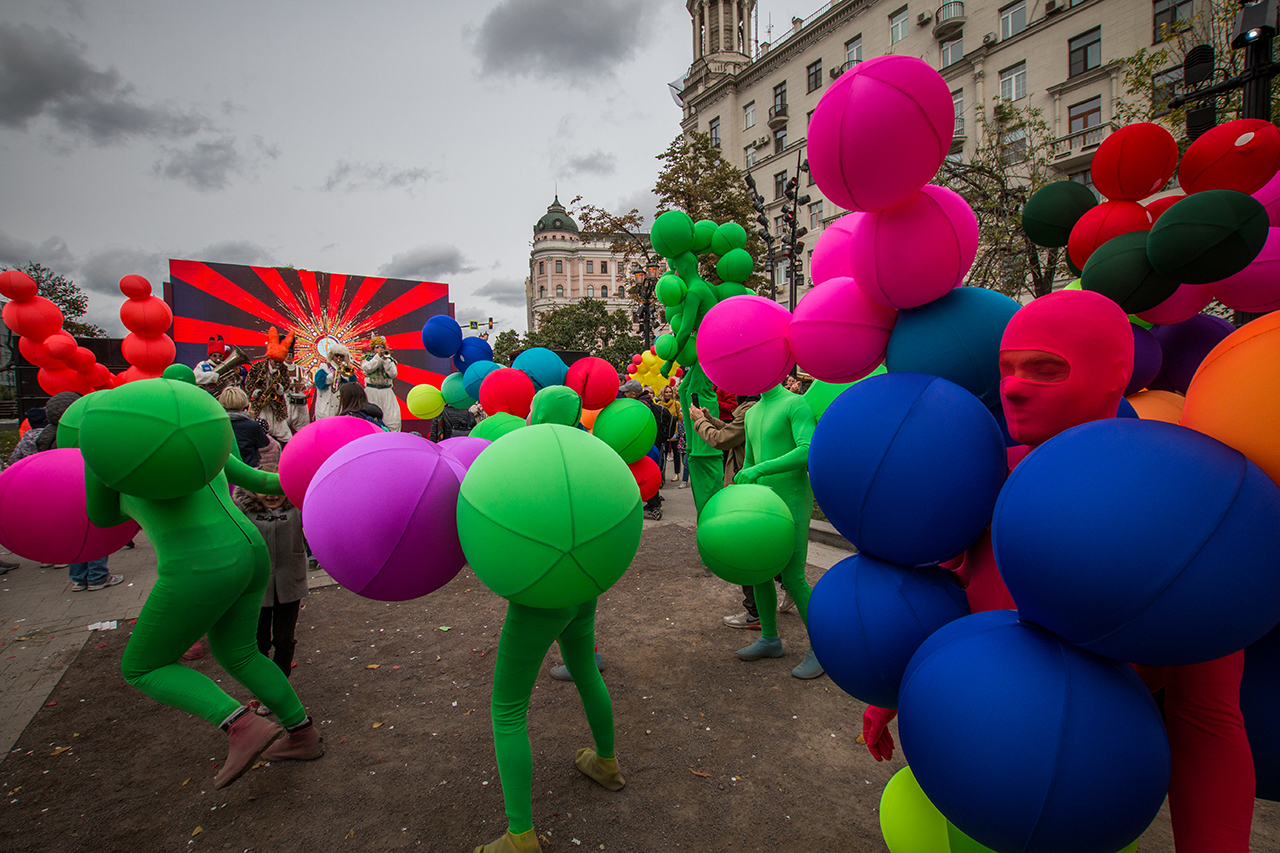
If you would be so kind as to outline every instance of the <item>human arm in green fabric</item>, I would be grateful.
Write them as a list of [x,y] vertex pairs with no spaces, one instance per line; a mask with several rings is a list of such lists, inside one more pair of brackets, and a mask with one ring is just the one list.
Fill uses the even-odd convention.
[[272,494],[277,495],[284,494],[278,474],[265,472],[252,468],[239,459],[238,451],[229,456],[224,470],[229,482],[259,494]]
[[[734,484],[754,484],[765,476],[807,469],[809,446],[815,426],[812,412],[803,399],[778,386],[766,392],[752,411],[758,413],[751,421],[762,431],[757,441],[749,441],[744,468],[735,477]],[[754,458],[753,445],[759,445],[763,454],[773,451],[783,451],[778,456],[756,462]]]
[[131,519],[122,512],[120,504],[120,493],[107,486],[86,467],[85,472],[87,513],[90,521],[97,527],[106,528],[122,524]]

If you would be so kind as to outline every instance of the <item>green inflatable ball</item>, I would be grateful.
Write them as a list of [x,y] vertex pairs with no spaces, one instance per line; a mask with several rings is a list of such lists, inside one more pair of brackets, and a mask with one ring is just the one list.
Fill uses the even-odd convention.
[[655,354],[664,361],[674,359],[677,354],[676,339],[673,334],[666,334],[658,336],[654,344]]
[[581,397],[573,390],[563,385],[552,385],[539,390],[532,399],[529,421],[530,425],[547,424],[557,424],[574,428],[580,420],[582,408]]
[[886,846],[891,853],[923,853],[930,851],[949,853],[948,822],[922,791],[911,768],[907,766],[898,771],[885,786],[880,800],[880,825]]
[[1028,239],[1037,245],[1050,248],[1067,247],[1071,232],[1078,220],[1098,203],[1092,191],[1082,183],[1066,180],[1051,183],[1038,190],[1025,205],[1022,214],[1022,225]]
[[452,407],[461,409],[468,408],[475,404],[475,400],[469,397],[463,385],[463,372],[456,372],[449,375],[442,381],[440,390],[446,404]]
[[526,422],[523,418],[504,412],[498,412],[485,418],[470,432],[469,436],[495,441],[502,436],[526,426]]
[[688,368],[697,364],[697,331],[690,335],[685,345],[676,355],[676,361],[680,366]]
[[189,384],[196,385],[193,369],[185,364],[175,363],[165,368],[162,374],[162,378],[185,382]]
[[1063,259],[1067,268],[1070,273],[1078,278],[1082,274],[1082,270],[1075,266],[1070,257],[1069,253],[1065,252],[1063,254]]
[[445,400],[441,390],[431,385],[424,383],[411,388],[406,398],[406,406],[411,414],[420,419],[432,419],[441,414],[445,405]]
[[754,291],[744,284],[734,281],[727,281],[713,287],[718,300],[721,301],[737,296],[744,295],[754,295]]
[[87,468],[106,485],[122,493],[149,499],[170,499],[195,492],[212,481],[224,467],[235,443],[228,414],[209,393],[194,385],[175,380],[158,378],[131,382],[109,391],[83,411],[78,442]]
[[754,261],[751,255],[743,248],[734,248],[722,255],[716,266],[717,275],[725,282],[743,282],[750,276],[754,269]]
[[711,250],[715,255],[723,257],[735,249],[745,249],[747,242],[747,233],[743,226],[735,222],[728,222],[719,226],[711,241]]
[[79,447],[79,434],[84,414],[89,406],[102,399],[107,392],[105,390],[92,393],[81,397],[72,403],[64,412],[58,424],[56,435],[57,448],[63,449]]
[[646,404],[637,399],[619,398],[610,403],[599,412],[592,427],[592,434],[617,452],[624,463],[630,465],[645,456],[654,445],[657,434],[656,418]]
[[674,307],[680,304],[684,299],[687,292],[687,287],[682,279],[678,275],[667,273],[660,277],[655,287],[655,296],[665,306]]
[[1209,190],[1189,195],[1170,208],[1155,222],[1147,241],[1148,257],[1153,268],[1167,279],[1190,284],[1206,284],[1229,277],[1245,269],[1262,250],[1269,232],[1269,217],[1263,205],[1251,196],[1231,190]]
[[490,445],[473,463],[460,489],[457,513],[459,536],[466,558],[480,580],[495,593],[517,604],[541,608],[572,607],[598,597],[615,583],[630,564],[638,548],[643,528],[643,504],[634,476],[614,451],[587,432],[557,424],[540,424],[508,435]]
[[679,210],[672,210],[662,214],[655,219],[651,231],[651,243],[658,254],[666,258],[674,258],[692,250],[694,243],[694,223],[687,213]]
[[733,584],[751,585],[768,581],[790,561],[795,545],[795,522],[784,501],[769,487],[758,485],[732,485],[717,492],[706,504],[697,524],[696,539],[699,553],[704,564],[719,577]]
[[867,376],[850,383],[835,384],[816,380],[811,383],[804,395],[805,402],[809,405],[814,414],[815,420],[820,419],[830,405],[841,393],[859,382],[874,376],[882,375],[888,372],[885,365],[881,364]]
[[718,224],[712,220],[705,219],[697,221],[694,225],[694,238],[692,251],[699,254],[704,253],[711,247],[712,240],[718,228]]
[[1149,261],[1147,251],[1148,231],[1135,231],[1118,235],[1096,249],[1086,262],[1081,277],[1082,289],[1102,294],[1118,304],[1127,313],[1134,314],[1149,310],[1163,302],[1179,288],[1179,282],[1168,279],[1154,270]]

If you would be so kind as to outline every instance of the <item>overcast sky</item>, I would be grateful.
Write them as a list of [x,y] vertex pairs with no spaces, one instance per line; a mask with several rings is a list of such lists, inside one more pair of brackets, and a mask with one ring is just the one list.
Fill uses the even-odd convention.
[[[680,112],[667,90],[690,64],[690,24],[683,0],[403,0],[262,2],[163,0],[6,0],[0,10],[0,264],[19,266],[32,259],[72,278],[90,294],[89,319],[121,335],[119,277],[133,272],[147,277],[159,293],[169,257],[446,281],[461,320],[494,316],[498,328],[524,329],[523,285],[533,227],[558,188],[565,204],[577,194],[607,209],[652,211],[658,155],[679,132]],[[761,4],[761,24],[811,14],[822,2]]]

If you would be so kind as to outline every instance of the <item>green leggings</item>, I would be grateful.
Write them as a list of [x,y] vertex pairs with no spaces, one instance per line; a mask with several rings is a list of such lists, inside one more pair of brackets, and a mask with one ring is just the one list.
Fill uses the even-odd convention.
[[[788,507],[797,521],[796,528],[795,548],[791,559],[781,572],[783,585],[792,597],[803,622],[807,628],[807,611],[812,588],[807,581],[805,570],[809,532],[808,520],[812,511],[812,498],[799,502],[788,502]],[[776,588],[772,578],[754,586],[756,605],[760,618],[762,637],[778,638]]]
[[533,829],[532,802],[532,754],[527,725],[528,706],[541,665],[552,643],[559,639],[561,653],[580,696],[599,758],[614,758],[613,716],[609,695],[595,662],[594,629],[596,598],[577,606],[553,609],[533,608],[510,602],[498,646],[491,705],[495,750],[510,833],[519,834]]
[[702,512],[707,502],[723,487],[724,470],[722,454],[687,456],[687,464],[695,503],[696,517],[700,518]]

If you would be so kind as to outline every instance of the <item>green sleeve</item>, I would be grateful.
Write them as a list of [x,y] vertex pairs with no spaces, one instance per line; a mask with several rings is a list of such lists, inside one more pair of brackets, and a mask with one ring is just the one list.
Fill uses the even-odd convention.
[[280,483],[278,474],[264,472],[249,466],[239,459],[238,454],[234,454],[228,458],[224,471],[229,482],[259,494],[270,494],[279,495],[284,493]]
[[103,484],[86,466],[85,473],[87,514],[90,520],[95,526],[103,528],[113,527],[131,520],[122,511],[120,505],[120,493]]

